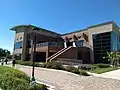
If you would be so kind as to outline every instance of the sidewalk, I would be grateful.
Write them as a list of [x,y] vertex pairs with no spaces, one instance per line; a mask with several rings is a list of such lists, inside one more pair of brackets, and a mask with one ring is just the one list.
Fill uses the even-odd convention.
[[105,78],[109,78],[113,79],[120,80],[120,69],[116,70],[104,73],[100,74],[93,73],[89,72],[87,73],[93,76]]
[[[38,81],[49,84],[50,85],[54,86],[54,90],[120,90],[120,80],[111,79],[107,78],[98,77],[94,76],[77,76],[69,73],[63,72],[65,71],[55,70],[48,69],[37,67],[35,67],[35,76]],[[28,66],[16,65],[16,68],[24,72],[28,75],[31,76],[32,67]]]

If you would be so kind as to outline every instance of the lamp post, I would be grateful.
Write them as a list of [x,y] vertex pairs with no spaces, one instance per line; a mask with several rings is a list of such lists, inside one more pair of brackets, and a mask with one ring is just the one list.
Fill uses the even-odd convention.
[[33,31],[33,40],[31,50],[32,48],[31,56],[31,60],[33,63],[32,71],[32,75],[31,82],[34,83],[35,81],[34,70],[35,72],[35,63],[36,51],[36,31],[40,30],[38,28],[34,28]]

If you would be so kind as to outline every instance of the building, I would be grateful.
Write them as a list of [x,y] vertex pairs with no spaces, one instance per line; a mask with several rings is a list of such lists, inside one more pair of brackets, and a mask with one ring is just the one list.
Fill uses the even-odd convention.
[[44,62],[53,60],[64,61],[68,60],[72,62],[77,61],[82,60],[82,63],[102,63],[107,61],[102,59],[104,58],[102,57],[106,56],[106,52],[108,51],[108,52],[116,50],[120,50],[120,31],[119,33],[120,28],[112,21],[108,22],[106,22],[101,24],[90,26],[82,30],[79,30],[77,31],[64,34],[59,34],[48,30],[31,25],[22,25],[11,28],[11,30],[15,31],[15,35],[14,46],[13,54],[17,60],[30,60],[30,56],[32,51],[31,46],[31,42],[32,42],[31,38],[33,35],[33,28],[37,28],[40,29],[36,32],[35,32],[37,36],[36,37],[36,52],[35,57],[36,55],[36,61]]

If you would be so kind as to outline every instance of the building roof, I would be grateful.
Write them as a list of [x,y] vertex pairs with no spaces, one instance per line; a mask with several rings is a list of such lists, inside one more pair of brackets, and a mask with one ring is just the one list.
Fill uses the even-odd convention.
[[107,21],[109,22],[100,23],[102,24],[97,24],[87,27],[88,28],[92,28],[104,25],[113,24],[115,22],[113,21]]
[[16,28],[25,27],[38,28],[40,31],[49,33],[57,35],[62,35],[55,32],[45,29],[32,25],[18,25],[13,27],[9,30],[17,31],[16,30],[18,29]]
[[88,29],[81,29],[83,30],[79,30],[68,33],[62,34],[62,36],[75,33],[85,31]]
[[79,30],[68,33],[64,34],[62,34],[62,36],[75,33],[84,31],[88,30],[88,28],[92,28],[104,25],[115,23],[112,21],[107,21],[109,22],[100,23],[102,24],[97,24],[90,26],[87,27],[87,28]]
[[107,21],[109,22],[106,22],[99,24],[94,25],[86,27],[85,29],[75,31],[68,33],[63,34],[59,34],[55,32],[45,29],[32,25],[18,25],[11,28],[10,30],[16,31],[17,28],[22,27],[26,27],[39,28],[39,30],[45,32],[57,35],[61,35],[62,36],[75,33],[85,31],[89,29],[87,28],[92,28],[100,26],[110,24],[114,24],[112,23],[116,24],[112,21]]

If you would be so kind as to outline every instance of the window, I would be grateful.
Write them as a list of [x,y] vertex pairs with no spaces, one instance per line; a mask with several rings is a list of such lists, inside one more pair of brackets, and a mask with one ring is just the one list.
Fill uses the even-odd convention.
[[77,47],[82,47],[84,42],[84,40],[81,40],[76,42]]
[[22,37],[20,37],[20,40],[22,40]]
[[15,49],[19,49],[22,48],[22,43],[24,42],[20,41],[22,42],[16,42],[15,45]]
[[18,38],[15,39],[18,41]]
[[120,36],[118,36],[118,42],[120,42]]

